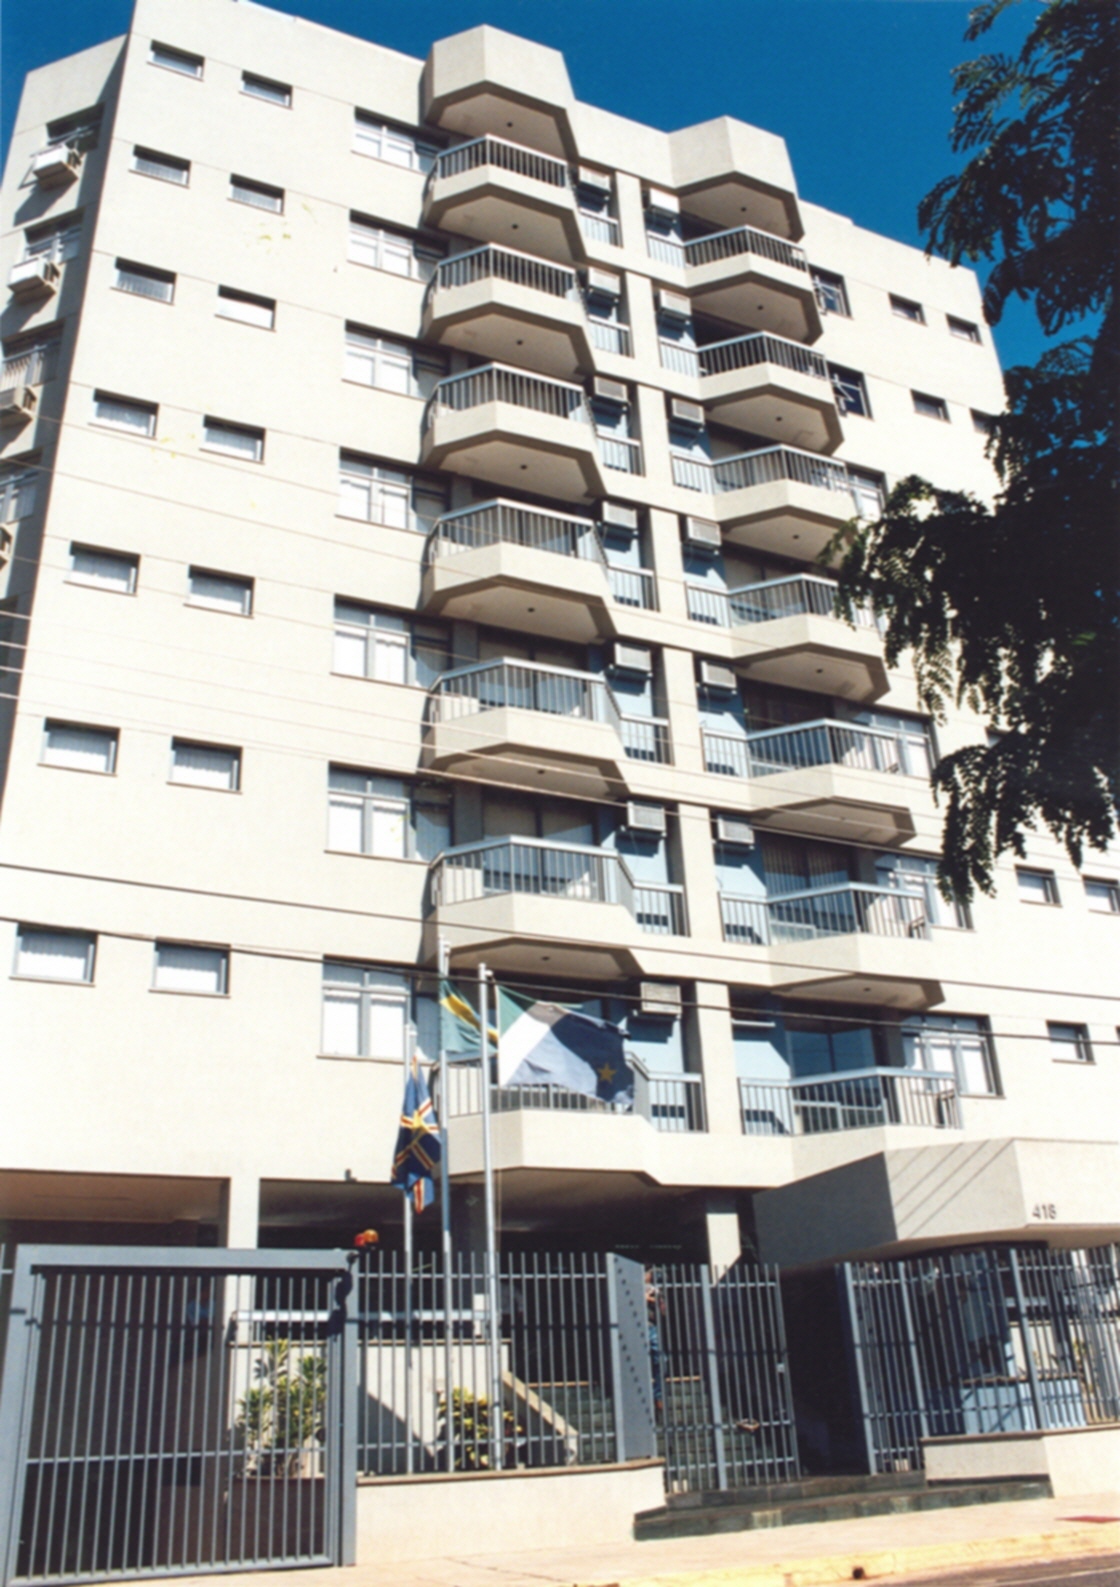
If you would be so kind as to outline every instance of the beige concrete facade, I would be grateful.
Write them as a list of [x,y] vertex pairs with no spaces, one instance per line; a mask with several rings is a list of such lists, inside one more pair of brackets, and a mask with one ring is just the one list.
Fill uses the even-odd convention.
[[[620,1016],[651,1082],[646,1116],[524,1108],[495,1122],[506,1238],[649,1246],[730,1261],[729,1206],[762,1255],[795,1264],[995,1237],[1090,1245],[1120,1232],[1119,855],[1087,857],[1082,876],[1045,834],[1032,836],[1022,883],[1009,862],[965,929],[906,876],[939,845],[912,672],[886,671],[876,631],[833,618],[815,556],[867,498],[910,472],[986,496],[996,487],[979,426],[1003,396],[975,277],[800,199],[783,139],[725,118],[668,135],[574,100],[561,56],[488,27],[436,42],[425,63],[246,2],[138,0],[131,32],[28,78],[3,186],[0,329],[13,386],[28,348],[58,337],[54,372],[0,428],[5,543],[0,612],[9,686],[3,718],[0,1215],[17,1234],[124,1228],[147,1237],[334,1241],[373,1221],[394,1235],[400,1199],[387,1183],[401,1088],[399,988],[427,997],[441,930],[464,973],[485,959],[509,983]],[[477,1118],[453,1119],[452,1168],[464,1200],[481,1170]],[[478,855],[483,840],[538,857],[530,892]],[[784,838],[812,877],[793,906],[768,869]],[[983,737],[978,720],[958,711],[932,730],[940,754]],[[645,981],[681,989],[674,1020],[641,1015]],[[662,808],[664,836],[634,838],[630,802]],[[946,1091],[912,1073],[921,1031],[928,1036]],[[732,818],[754,829],[753,851],[721,835]],[[840,1033],[857,1029],[872,1064],[854,1064]],[[750,1032],[778,1032],[761,1069]]]

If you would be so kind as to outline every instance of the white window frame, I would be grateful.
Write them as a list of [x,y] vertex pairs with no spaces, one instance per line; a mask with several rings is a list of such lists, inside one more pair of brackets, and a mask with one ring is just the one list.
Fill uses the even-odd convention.
[[292,108],[292,86],[251,72],[243,71],[241,75],[241,92],[247,96],[281,108]]
[[[834,394],[844,416],[873,417],[865,375],[862,371],[843,366],[828,364],[830,380]],[[859,406],[854,406],[848,393],[854,393]]]
[[982,338],[979,325],[948,313],[946,317],[949,334],[959,339],[975,344],[981,344]]
[[[219,419],[208,415],[203,418],[203,437],[201,449],[237,459],[243,462],[263,463],[264,456],[265,434],[264,429]],[[251,448],[238,443],[243,441],[251,443]]]
[[[1097,876],[1084,876],[1083,881],[1087,904],[1090,911],[1095,913],[1120,915],[1120,879]],[[1094,897],[1103,898],[1103,902],[1094,902]],[[1102,890],[1095,895],[1090,889]]]
[[1095,1063],[1088,1027],[1084,1023],[1063,1021],[1047,1021],[1047,1034],[1052,1061],[1068,1063],[1091,1064]]
[[916,415],[945,423],[950,422],[949,410],[945,399],[928,393],[911,389],[911,393],[914,411]]
[[428,282],[433,276],[442,256],[435,248],[428,249],[414,236],[382,225],[351,212],[348,236],[348,260],[364,267],[375,269],[406,279]]
[[[332,765],[328,774],[328,850],[379,858],[406,859],[412,857],[410,836],[411,814],[410,786],[404,778],[384,776]],[[347,812],[351,820],[356,816],[358,844],[343,842],[341,812]]]
[[[986,1019],[973,1016],[947,1015],[918,1016],[904,1022],[901,1032],[908,1070],[940,1070],[943,1066],[938,1057],[938,1049],[949,1049],[951,1064],[956,1076],[958,1093],[963,1097],[998,1097],[1002,1095],[999,1072],[990,1028]],[[977,1090],[970,1082],[969,1077],[977,1061],[982,1068],[986,1084]]]
[[[424,688],[430,687],[430,682],[420,677],[417,665],[417,651],[429,643],[434,650],[440,640],[440,661],[451,662],[448,635],[436,624],[408,615],[337,597],[334,609],[334,640],[332,670],[339,675]],[[348,658],[356,658],[361,654],[358,666],[348,664]],[[433,678],[442,669],[431,668]]]
[[[115,776],[119,739],[118,730],[47,718],[44,722],[40,759],[40,765],[102,776]],[[67,733],[77,740],[85,739],[92,748],[96,740],[105,749],[104,766],[75,764],[62,758],[55,758],[58,750],[52,743],[52,737],[61,741]]]
[[348,321],[344,333],[344,381],[424,400],[431,396],[436,384],[447,372],[447,362],[403,339],[388,336]]
[[151,40],[149,54],[149,64],[197,80],[203,80],[205,59],[183,50]]
[[[437,518],[447,511],[447,494],[409,470],[385,465],[349,452],[341,452],[339,459],[339,495],[337,509],[338,516],[391,528],[399,528],[427,534]],[[419,510],[422,501],[427,510]]]
[[[151,301],[174,304],[177,274],[117,258],[114,266],[115,274],[113,289]],[[143,286],[125,284],[128,279],[136,283],[144,282],[154,286],[167,287],[166,296],[157,291],[145,290]]]
[[[160,940],[153,944],[153,969],[151,991],[191,996],[224,997],[229,996],[229,949],[210,946]],[[169,984],[176,971],[190,973],[188,955],[193,956],[199,969],[209,959],[214,972],[214,989]],[[180,963],[176,966],[174,962],[176,955],[180,955]],[[168,978],[164,979],[164,972],[168,972]]]
[[62,264],[77,256],[80,251],[82,219],[70,217],[44,226],[31,227],[24,233],[23,261],[40,258],[56,264]]
[[[195,787],[210,792],[240,793],[242,782],[242,756],[240,748],[220,745],[175,736],[171,742],[168,782],[178,786]],[[228,781],[208,780],[201,776],[180,775],[191,770],[187,757],[191,751],[212,758],[215,764],[224,759],[228,767]]]
[[425,174],[432,168],[441,151],[437,144],[425,142],[418,134],[382,121],[375,116],[360,109],[355,109],[352,150],[361,155]]
[[978,410],[970,409],[973,430],[990,438],[993,432],[996,416]]
[[891,312],[895,316],[916,324],[925,325],[926,321],[923,307],[921,303],[915,300],[911,300],[900,295],[891,293],[889,297]]
[[[151,438],[155,436],[158,419],[158,405],[112,393],[95,390],[93,394],[94,414],[91,423],[116,430],[140,438]],[[142,428],[138,423],[130,423],[125,419],[109,416],[114,408],[121,414],[132,414],[138,418],[143,416],[146,422],[146,428]]]
[[[1015,866],[1017,893],[1020,902],[1047,907],[1060,907],[1061,901],[1056,875],[1052,870],[1028,866]],[[1039,882],[1042,896],[1036,896],[1024,889],[1024,883],[1029,887],[1032,881]]]
[[[21,925],[17,927],[12,975],[15,978],[74,985],[93,985],[97,935],[92,933]],[[73,942],[76,948],[82,946],[82,973],[78,975],[48,975],[22,966],[25,945],[37,938],[43,947],[52,942]]]
[[133,173],[183,187],[188,187],[190,183],[190,162],[175,156],[143,146],[134,146],[132,155],[131,168]]
[[[203,609],[215,611],[228,615],[243,617],[251,617],[253,609],[254,581],[244,576],[192,566],[188,570],[188,592],[186,604]],[[242,598],[239,605],[223,599],[215,592],[209,595],[205,593],[206,580],[213,585],[223,584],[240,591]]]
[[217,289],[218,306],[215,316],[254,327],[275,330],[276,301],[270,298],[219,285]]
[[844,277],[834,272],[818,267],[811,267],[810,272],[813,286],[818,305],[824,313],[852,318],[851,310]]
[[[140,557],[133,554],[72,542],[69,549],[70,566],[66,582],[105,592],[128,595],[136,595]],[[100,558],[107,562],[112,562],[128,569],[127,584],[118,586],[101,580],[90,574],[84,574],[76,570],[74,564],[76,554]]]
[[270,213],[284,214],[285,195],[284,190],[258,180],[232,174],[230,175],[229,201]]
[[[323,961],[321,1051],[328,1056],[378,1058],[403,1061],[407,1026],[412,1014],[413,992],[410,977],[405,973],[372,964],[358,964],[327,959]],[[337,1040],[340,1021],[327,1019],[330,1005],[349,1011],[354,1018],[354,1041]],[[395,1028],[399,1011],[399,1037]]]

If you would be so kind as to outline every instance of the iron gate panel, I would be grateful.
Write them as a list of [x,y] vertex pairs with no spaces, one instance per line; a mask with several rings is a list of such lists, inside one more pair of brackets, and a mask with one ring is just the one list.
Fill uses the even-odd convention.
[[800,1475],[778,1268],[738,1263],[717,1279],[705,1265],[670,1265],[651,1270],[647,1294],[655,1406],[666,1466],[666,1484],[670,1491],[728,1489],[794,1480]]
[[351,1550],[352,1483],[343,1482],[345,1425],[353,1409],[345,1339],[348,1269],[341,1252],[266,1252],[37,1246],[17,1252],[0,1406],[0,1581],[42,1584],[278,1566],[342,1563]]

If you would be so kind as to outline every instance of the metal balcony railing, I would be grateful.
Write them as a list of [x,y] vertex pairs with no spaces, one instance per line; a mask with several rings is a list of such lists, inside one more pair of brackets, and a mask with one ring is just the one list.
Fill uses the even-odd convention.
[[928,740],[923,741],[917,735],[872,728],[826,719],[736,736],[705,727],[701,728],[705,765],[708,772],[739,777],[762,777],[786,771],[824,765],[836,765],[861,771],[910,775],[928,775],[930,758]]
[[659,344],[661,366],[668,371],[699,379],[701,372],[699,352],[695,347],[687,346],[661,337]]
[[[523,1111],[575,1112],[615,1115],[632,1113],[647,1120],[656,1129],[672,1132],[702,1132],[706,1129],[702,1076],[652,1074],[630,1053],[626,1057],[635,1079],[633,1105],[627,1100],[606,1101],[550,1083],[500,1087],[491,1085],[490,1104],[492,1113]],[[447,1118],[479,1115],[481,1111],[481,1065],[477,1060],[456,1061],[448,1066]],[[439,1071],[432,1070],[433,1095],[439,1116],[443,1116],[438,1091]]]
[[657,608],[655,579],[653,573],[647,569],[610,564],[608,568],[608,577],[614,599],[621,605],[652,610]]
[[746,254],[751,254],[808,273],[807,257],[804,249],[777,236],[748,227],[737,227],[700,237],[684,244],[685,263],[689,266],[697,266]]
[[598,434],[597,441],[600,458],[604,467],[639,476],[644,472],[640,442],[632,439]]
[[533,374],[514,367],[495,363],[446,378],[438,382],[426,409],[425,424],[429,426],[438,410],[465,411],[487,403],[498,402],[520,407],[548,416],[585,423],[589,422],[590,414],[585,391],[581,386]]
[[926,898],[924,892],[881,888],[851,882],[837,887],[811,889],[764,898],[752,898],[721,894],[721,911],[724,940],[762,946],[842,935],[860,934],[915,940],[930,940],[930,931]]
[[0,369],[0,390],[10,390],[15,387],[39,385],[53,376],[55,348],[36,347],[14,355],[4,360]]
[[647,230],[646,236],[648,256],[659,262],[682,268],[685,263],[685,248],[682,242]]
[[814,1079],[783,1081],[743,1078],[739,1083],[742,1126],[744,1134],[792,1136],[892,1125],[905,1125],[947,1129],[962,1129],[960,1102],[955,1074],[920,1070],[869,1068]]
[[672,453],[673,482],[687,489],[719,494],[784,480],[835,492],[847,493],[851,497],[854,514],[863,511],[845,465],[815,453],[782,446],[776,446],[713,460]]
[[613,217],[579,211],[579,224],[584,237],[590,241],[598,242],[616,246],[620,245],[621,235],[619,221]]
[[466,171],[492,166],[545,184],[551,187],[570,190],[572,181],[567,163],[539,152],[491,135],[481,137],[445,150],[436,158],[429,180],[453,177]]
[[589,318],[587,324],[592,345],[598,350],[622,356],[632,356],[632,341],[630,328],[626,325]]
[[493,245],[486,245],[441,261],[428,289],[430,295],[486,279],[497,279],[560,299],[579,299],[579,284],[575,271],[519,251]]
[[[834,581],[812,575],[800,574],[725,591],[698,584],[685,583],[689,616],[692,620],[722,627],[737,627],[769,622],[792,616],[813,615],[844,620],[836,606],[837,585]],[[877,627],[874,615],[869,609],[861,607],[854,611],[856,627],[873,628]]]
[[831,381],[827,363],[821,354],[797,342],[764,333],[756,333],[705,345],[696,350],[701,376],[710,376],[762,364],[776,365],[796,373]]
[[577,902],[621,904],[641,930],[657,934],[686,934],[686,921],[683,888],[675,884],[637,883],[622,857],[608,850],[527,838],[497,838],[445,850],[433,864],[431,896],[434,907],[467,903],[498,894],[524,894]]
[[431,690],[432,719],[437,722],[455,721],[490,709],[511,708],[608,724],[622,739],[623,718],[610,685],[600,676],[526,661],[503,659],[475,664],[443,673]]
[[429,537],[428,557],[447,556],[484,546],[505,543],[595,562],[606,569],[606,560],[595,524],[589,519],[531,507],[501,498],[495,498],[476,506],[443,515],[437,520]]
[[622,719],[622,737],[624,750],[628,758],[652,763],[667,764],[672,761],[668,718],[650,716],[625,715]]

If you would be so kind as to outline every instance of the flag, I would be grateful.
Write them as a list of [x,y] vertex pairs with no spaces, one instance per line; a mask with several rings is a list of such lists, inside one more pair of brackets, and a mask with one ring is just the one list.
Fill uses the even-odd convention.
[[400,1125],[392,1167],[391,1181],[399,1186],[406,1195],[411,1193],[415,1209],[418,1214],[434,1200],[433,1173],[440,1161],[441,1151],[438,1122],[435,1116],[427,1086],[414,1054],[406,1082]]
[[498,1084],[503,1087],[551,1083],[604,1101],[633,1100],[634,1075],[626,1063],[620,1027],[559,1005],[531,1001],[498,988],[499,1019],[501,1030],[498,1051]]
[[[479,1017],[472,1005],[462,996],[451,982],[445,979],[440,984],[441,1047],[450,1058],[478,1056],[481,1049]],[[488,1031],[490,1052],[494,1051],[498,1044],[498,1031],[492,1027]]]

